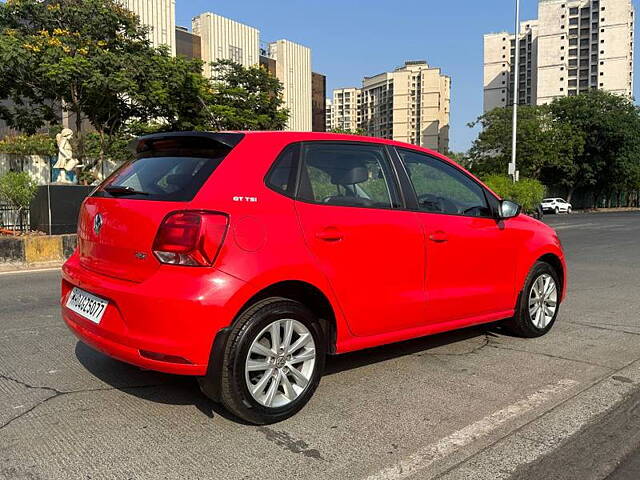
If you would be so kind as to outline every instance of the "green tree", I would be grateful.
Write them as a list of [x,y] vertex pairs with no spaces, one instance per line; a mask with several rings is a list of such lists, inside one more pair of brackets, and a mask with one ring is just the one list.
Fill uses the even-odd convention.
[[158,129],[171,130],[209,127],[212,122],[206,121],[203,97],[211,92],[210,82],[201,75],[201,61],[170,56],[166,48],[153,49],[146,37],[147,29],[140,25],[139,19],[115,0],[13,0],[0,4],[0,99],[12,100],[0,108],[0,116],[12,127],[32,133],[47,124],[59,122],[55,107],[62,108],[74,118],[76,134],[76,156],[84,161],[87,124],[97,133],[101,146],[99,150],[100,158],[133,118],[138,122],[157,122]]
[[36,182],[25,172],[8,172],[0,176],[0,199],[15,208],[16,212],[14,222],[16,226],[20,223],[19,220],[24,209],[28,207],[36,192],[37,186]]
[[514,183],[511,178],[505,175],[494,175],[487,176],[483,179],[486,185],[502,198],[514,201],[521,205],[526,212],[533,212],[540,203],[544,197],[546,190],[543,184],[535,179],[525,178],[521,178],[520,181]]
[[[520,106],[518,110],[517,155],[517,167],[523,177],[540,179],[545,171],[552,169],[559,171],[570,171],[573,157],[581,152],[582,139],[576,131],[564,125],[560,129],[547,106]],[[511,160],[512,150],[512,121],[513,109],[509,108],[497,108],[481,116],[468,126],[474,127],[480,125],[482,130],[473,144],[468,154],[470,167],[474,173],[482,176],[492,174],[504,174]]]
[[575,188],[587,187],[593,190],[597,199],[601,194],[640,189],[640,110],[626,97],[598,90],[594,90],[580,95],[556,99],[550,106],[550,111],[559,127],[579,132],[584,142],[580,154],[575,156],[572,175],[567,182],[569,198]]
[[355,130],[346,129],[342,128],[333,128],[328,131],[330,133],[340,134],[353,135],[358,135],[362,136],[366,135],[365,131],[363,129],[359,128]]
[[290,113],[283,107],[282,91],[283,87],[280,81],[265,69],[257,66],[245,67],[237,63],[227,60],[222,60],[212,64],[212,85],[203,95],[202,102],[206,107],[202,115],[208,115],[211,126],[217,130],[281,130],[285,128]]

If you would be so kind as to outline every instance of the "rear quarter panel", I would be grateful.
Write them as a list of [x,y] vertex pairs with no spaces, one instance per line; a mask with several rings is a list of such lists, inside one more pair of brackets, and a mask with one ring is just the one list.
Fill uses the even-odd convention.
[[211,176],[193,201],[192,207],[220,211],[229,214],[229,229],[216,263],[216,268],[246,282],[233,296],[228,303],[227,309],[234,317],[255,294],[278,282],[295,280],[308,283],[318,288],[327,297],[333,308],[336,318],[338,336],[351,336],[334,294],[327,279],[315,265],[315,261],[306,246],[294,207],[294,200],[265,186],[265,178],[274,161],[286,146],[297,140],[295,134],[284,136],[264,133],[246,136]]

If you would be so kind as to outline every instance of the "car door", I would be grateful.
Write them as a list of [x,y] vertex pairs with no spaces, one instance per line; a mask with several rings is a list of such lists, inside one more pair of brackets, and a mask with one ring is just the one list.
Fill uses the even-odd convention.
[[425,232],[426,254],[426,285],[428,323],[439,323],[492,314],[513,309],[516,252],[514,234],[506,223],[497,221],[494,217],[490,198],[482,186],[460,169],[448,162],[414,150],[397,149],[399,156],[414,191],[418,215]]
[[417,326],[424,322],[426,311],[424,283],[424,266],[425,258],[423,234],[414,213],[401,209],[396,174],[389,161],[387,148],[383,145],[367,143],[308,142],[302,145],[296,209],[306,242],[319,267],[328,278],[352,333],[357,336],[368,336]]

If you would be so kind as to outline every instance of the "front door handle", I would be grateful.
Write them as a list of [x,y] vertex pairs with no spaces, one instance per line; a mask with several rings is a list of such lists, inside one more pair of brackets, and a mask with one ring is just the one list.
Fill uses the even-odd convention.
[[430,234],[428,239],[436,243],[443,243],[448,241],[448,237],[446,233],[444,231],[438,230],[440,231],[435,231]]
[[321,231],[316,233],[316,238],[323,241],[330,242],[337,242],[343,240],[343,235],[337,228],[333,227],[327,227]]

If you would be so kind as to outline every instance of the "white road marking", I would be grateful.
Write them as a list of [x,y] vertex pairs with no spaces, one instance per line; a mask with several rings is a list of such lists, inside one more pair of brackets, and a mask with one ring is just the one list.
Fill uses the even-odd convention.
[[555,384],[549,385],[531,394],[525,398],[457,431],[433,444],[427,446],[410,455],[394,465],[383,469],[369,476],[365,480],[400,480],[428,467],[437,461],[442,459],[463,447],[489,434],[503,424],[540,406],[549,401],[553,397],[571,389],[580,383],[570,379],[562,379]]
[[615,228],[628,228],[630,225],[618,224],[603,224],[587,223],[585,224],[564,224],[553,227],[556,230],[561,230],[575,228],[582,228],[587,227],[592,230],[607,230]]
[[584,227],[595,226],[598,224],[592,223],[586,223],[582,224],[564,224],[556,226],[551,226],[556,230],[560,230],[564,229],[577,228]]
[[48,268],[32,269],[16,270],[10,271],[0,272],[0,275],[11,275],[18,274],[35,273],[42,272],[57,271],[61,270],[61,267],[50,267]]

